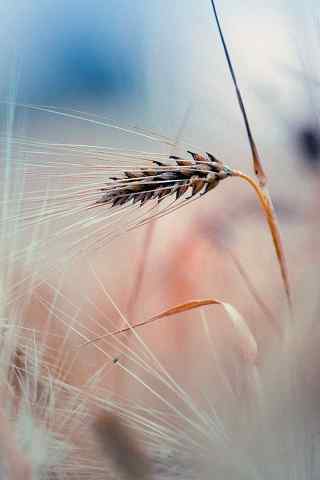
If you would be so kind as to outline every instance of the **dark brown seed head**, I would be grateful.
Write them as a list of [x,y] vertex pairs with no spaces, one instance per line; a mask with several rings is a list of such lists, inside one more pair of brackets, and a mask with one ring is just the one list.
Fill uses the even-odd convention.
[[210,154],[206,157],[200,154],[189,152],[194,160],[187,160],[174,156],[170,157],[171,162],[165,163],[154,161],[152,166],[130,171],[123,172],[122,176],[118,178],[113,177],[102,190],[104,195],[95,203],[102,204],[108,204],[112,206],[117,206],[132,203],[132,204],[139,203],[143,206],[147,201],[156,200],[159,202],[168,197],[175,196],[176,201],[190,190],[190,195],[188,198],[204,194],[216,187],[220,181],[232,175],[232,170]]

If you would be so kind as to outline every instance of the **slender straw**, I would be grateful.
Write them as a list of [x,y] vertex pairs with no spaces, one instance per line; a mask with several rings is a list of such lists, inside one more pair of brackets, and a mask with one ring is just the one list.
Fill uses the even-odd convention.
[[245,125],[246,130],[252,154],[254,169],[255,173],[259,180],[260,186],[264,187],[267,181],[266,175],[262,166],[259,154],[253,136],[244,104],[233,66],[231,60],[221,27],[219,17],[215,6],[215,2],[211,0],[211,4],[213,9],[215,19],[218,29],[220,38],[229,69],[230,74],[233,82],[237,97],[238,101]]
[[289,309],[292,316],[292,307],[291,292],[287,264],[280,232],[276,215],[270,195],[267,186],[267,180],[253,136],[237,79],[235,73],[224,37],[220,23],[214,0],[211,0],[211,3],[220,38],[232,80],[236,93],[238,101],[244,122],[249,143],[252,155],[254,172],[259,182],[260,187],[249,177],[239,172],[234,176],[239,176],[248,182],[255,190],[259,198],[268,222],[274,243],[279,263],[288,303]]
[[233,176],[239,177],[248,182],[255,191],[258,197],[267,221],[272,237],[280,267],[281,275],[284,285],[290,309],[292,309],[292,304],[288,273],[286,264],[285,260],[285,256],[282,243],[279,235],[280,235],[275,217],[273,213],[272,204],[270,204],[269,200],[266,194],[259,186],[256,181],[249,176],[239,171],[235,170],[233,172]]

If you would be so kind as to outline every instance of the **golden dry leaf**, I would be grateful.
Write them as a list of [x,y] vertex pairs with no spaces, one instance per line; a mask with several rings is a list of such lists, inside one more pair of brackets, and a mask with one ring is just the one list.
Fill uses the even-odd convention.
[[127,333],[139,327],[145,326],[165,317],[181,313],[198,308],[211,305],[221,305],[225,310],[232,324],[237,337],[240,350],[245,360],[253,364],[257,362],[258,348],[257,343],[252,333],[240,313],[230,304],[215,299],[209,298],[210,299],[193,300],[180,304],[165,310],[150,318],[141,322],[95,338],[85,343],[84,346],[101,340],[104,338],[120,334]]
[[257,359],[258,351],[257,343],[252,333],[241,315],[233,306],[228,303],[213,299],[205,299],[201,300],[193,300],[170,308],[152,317],[150,321],[181,313],[197,308],[205,306],[217,304],[223,307],[228,315],[228,317],[231,321],[239,342],[240,350],[245,359],[251,363],[256,363]]

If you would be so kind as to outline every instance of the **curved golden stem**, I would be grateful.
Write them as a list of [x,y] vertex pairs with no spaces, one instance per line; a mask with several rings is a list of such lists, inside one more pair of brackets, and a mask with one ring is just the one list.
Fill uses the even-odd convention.
[[291,292],[288,272],[286,259],[278,226],[274,210],[272,205],[266,193],[261,188],[256,181],[249,176],[237,170],[232,170],[232,176],[238,177],[244,180],[251,185],[251,187],[255,190],[265,215],[272,236],[273,242],[280,267],[281,274],[290,310],[292,313],[292,307]]

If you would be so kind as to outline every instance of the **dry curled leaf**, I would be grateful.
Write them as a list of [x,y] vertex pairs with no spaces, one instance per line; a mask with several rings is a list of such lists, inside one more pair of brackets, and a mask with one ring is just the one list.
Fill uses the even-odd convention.
[[223,306],[232,324],[239,341],[240,350],[244,358],[251,363],[256,363],[258,352],[258,347],[254,337],[242,316],[231,304],[214,299],[205,299],[201,300],[192,300],[172,307],[146,320],[135,324],[95,338],[85,343],[84,346],[91,344],[111,336],[129,332],[138,328],[152,323],[165,317],[185,312],[194,309],[214,304]]
[[152,317],[151,320],[155,320],[180,313],[182,313],[197,308],[210,305],[221,305],[225,310],[232,323],[235,332],[239,341],[240,350],[245,359],[251,363],[255,363],[257,361],[258,349],[257,343],[254,337],[242,316],[233,306],[228,303],[213,299],[204,299],[202,300],[193,300],[170,308]]

